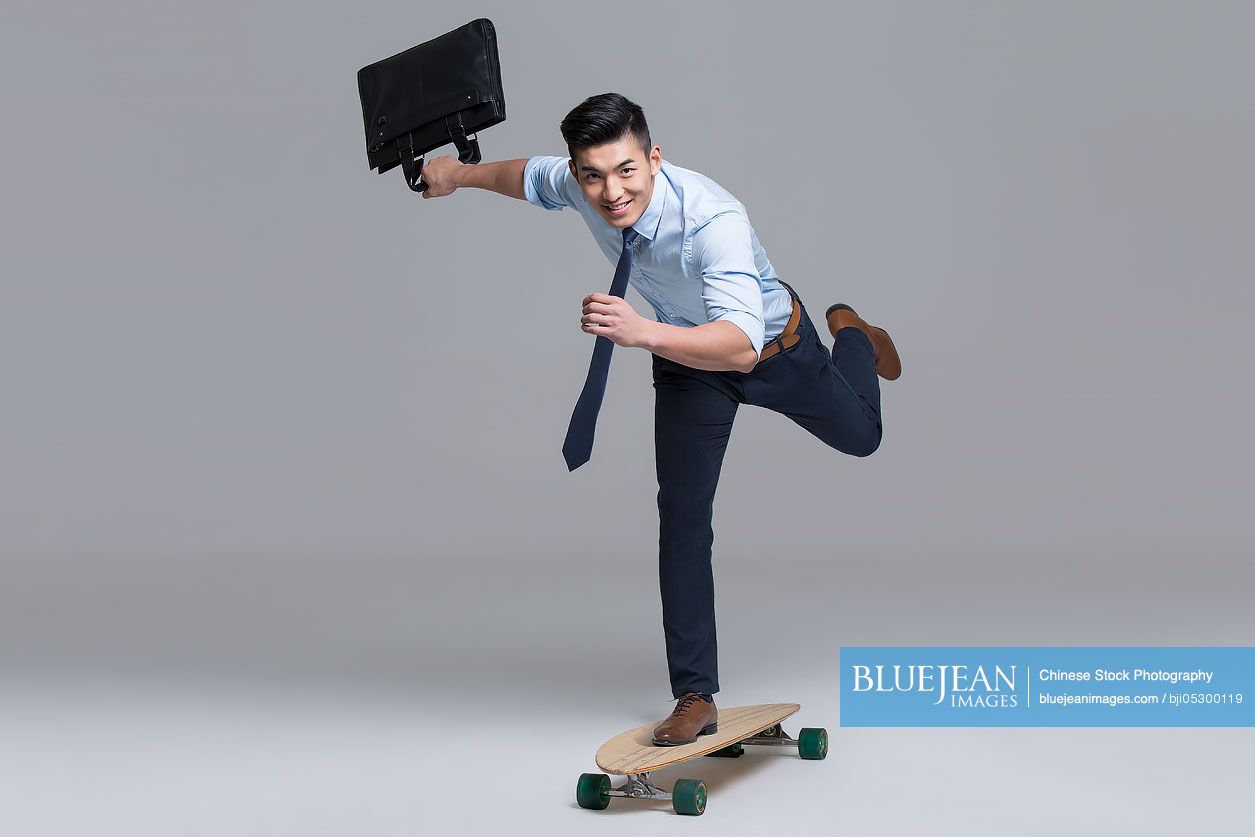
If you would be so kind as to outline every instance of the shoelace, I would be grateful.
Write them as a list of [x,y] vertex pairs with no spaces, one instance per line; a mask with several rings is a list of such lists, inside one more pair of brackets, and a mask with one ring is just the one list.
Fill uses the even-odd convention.
[[705,700],[700,694],[692,693],[688,693],[679,699],[673,713],[682,713],[687,712],[690,707],[696,702]]

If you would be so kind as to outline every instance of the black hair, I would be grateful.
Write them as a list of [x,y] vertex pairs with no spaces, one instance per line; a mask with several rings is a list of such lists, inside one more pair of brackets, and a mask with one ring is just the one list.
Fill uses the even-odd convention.
[[589,98],[570,111],[560,124],[560,131],[567,144],[569,154],[573,159],[576,151],[616,142],[630,135],[635,138],[647,156],[653,147],[644,113],[640,106],[617,93],[604,93]]

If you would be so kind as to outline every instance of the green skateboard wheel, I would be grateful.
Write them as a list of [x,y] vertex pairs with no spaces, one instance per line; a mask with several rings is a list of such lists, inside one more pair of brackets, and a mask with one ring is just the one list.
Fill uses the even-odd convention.
[[801,758],[813,760],[821,760],[826,757],[828,746],[828,739],[826,729],[822,728],[804,728],[799,732],[798,745],[798,751]]
[[577,803],[581,808],[597,810],[605,809],[608,805],[610,797],[608,792],[611,786],[610,776],[604,774],[594,773],[582,773],[577,784]]
[[675,782],[672,792],[673,808],[676,814],[693,815],[701,815],[706,807],[707,797],[706,787],[701,780],[685,779],[680,779]]

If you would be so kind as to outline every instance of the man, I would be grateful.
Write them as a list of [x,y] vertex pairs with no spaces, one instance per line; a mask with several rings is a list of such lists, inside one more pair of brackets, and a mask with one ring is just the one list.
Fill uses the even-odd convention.
[[[433,159],[424,166],[425,199],[449,195],[462,186],[485,188],[553,210],[575,208],[616,270],[616,285],[624,274],[656,312],[656,322],[640,317],[621,295],[593,292],[582,298],[581,330],[622,347],[652,352],[660,541],[659,569],[665,639],[672,693],[679,700],[671,715],[654,730],[655,745],[682,745],[718,730],[714,698],[718,685],[712,565],[712,501],[738,404],[752,404],[780,412],[840,452],[865,457],[878,449],[882,434],[878,376],[895,380],[902,369],[893,341],[883,329],[870,326],[846,304],[832,305],[825,316],[835,341],[831,354],[824,348],[798,295],[776,275],[741,203],[711,179],[663,160],[660,147],[652,144],[642,109],[619,94],[592,96],[570,112],[559,126],[571,159],[542,156],[469,166],[447,156]],[[594,352],[594,369],[576,410],[564,452],[572,469],[587,459],[601,393],[595,382],[599,356]]]

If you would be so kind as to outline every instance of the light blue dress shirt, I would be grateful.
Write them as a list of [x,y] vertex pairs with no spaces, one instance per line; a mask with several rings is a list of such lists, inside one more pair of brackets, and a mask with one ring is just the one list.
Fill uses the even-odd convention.
[[[635,265],[628,281],[654,309],[658,321],[684,327],[725,320],[741,328],[759,355],[765,343],[781,334],[793,310],[790,292],[782,286],[757,237],[743,205],[710,178],[664,161],[654,181],[651,202],[633,227],[637,232]],[[571,207],[580,213],[610,264],[617,264],[623,247],[621,230],[611,225],[590,205],[568,167],[566,157],[537,156],[529,158],[524,170],[524,192],[528,201],[551,211]]]

